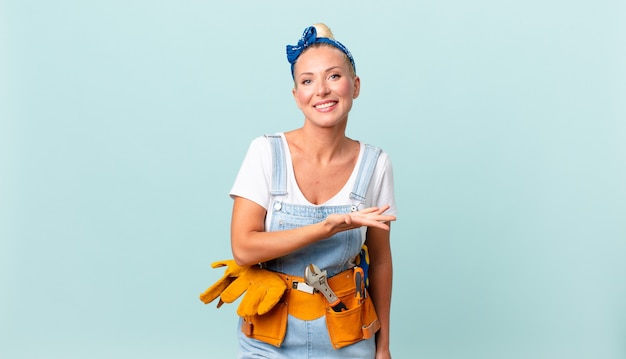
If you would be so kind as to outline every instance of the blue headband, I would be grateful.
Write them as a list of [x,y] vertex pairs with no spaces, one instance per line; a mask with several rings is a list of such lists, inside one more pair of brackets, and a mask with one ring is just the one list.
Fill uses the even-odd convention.
[[287,58],[291,66],[292,79],[294,76],[294,65],[301,53],[308,47],[316,43],[326,43],[331,45],[342,51],[348,58],[355,72],[356,70],[354,60],[349,50],[341,43],[333,39],[322,37],[317,37],[317,32],[315,26],[310,26],[304,30],[303,34],[297,45],[287,45],[286,48]]

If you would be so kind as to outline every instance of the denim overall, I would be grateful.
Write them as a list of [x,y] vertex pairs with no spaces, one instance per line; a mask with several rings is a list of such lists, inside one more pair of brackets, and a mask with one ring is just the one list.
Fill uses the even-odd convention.
[[[287,193],[287,169],[282,137],[278,135],[266,135],[272,145],[273,165],[272,172],[271,195],[273,199],[270,207],[271,219],[269,231],[279,231],[322,222],[330,214],[357,211],[364,202],[367,189],[381,150],[366,143],[353,189],[345,205],[331,206],[296,205],[283,202],[283,198]],[[310,358],[374,358],[375,352],[374,337],[337,350],[332,347],[328,334],[324,316],[310,321],[305,321],[289,316],[286,336],[280,348],[246,337],[241,331],[241,320],[239,326],[240,353],[238,358],[283,358],[287,359]],[[354,259],[359,253],[364,241],[365,227],[337,233],[329,238],[321,240],[281,257],[263,263],[263,267],[270,270],[296,276],[302,277],[306,266],[311,263],[326,271],[329,278],[354,266]]]

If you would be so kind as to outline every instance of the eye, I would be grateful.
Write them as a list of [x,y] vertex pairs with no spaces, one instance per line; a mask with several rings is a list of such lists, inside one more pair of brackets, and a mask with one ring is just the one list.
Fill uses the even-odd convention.
[[301,81],[302,86],[303,85],[307,85],[311,83],[312,81],[309,79],[305,79]]
[[334,74],[330,75],[329,79],[339,79],[341,76],[338,74]]

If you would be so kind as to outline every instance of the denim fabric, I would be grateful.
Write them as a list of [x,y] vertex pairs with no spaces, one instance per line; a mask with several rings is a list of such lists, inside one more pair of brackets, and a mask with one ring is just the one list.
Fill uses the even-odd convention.
[[279,359],[358,359],[375,359],[375,337],[335,350],[331,345],[326,325],[325,316],[309,321],[304,321],[288,316],[287,333],[285,339],[280,348],[271,345],[245,336],[241,330],[242,319],[240,318],[237,332],[240,344],[238,356],[239,359],[266,358]]
[[[361,231],[357,229],[338,233],[331,237],[311,244],[282,257],[266,262],[264,266],[267,269],[300,277],[304,276],[305,267],[312,263],[327,271],[327,276],[331,277],[353,266],[353,260],[360,251],[362,244]],[[320,222],[330,214],[337,213],[349,213],[352,205],[340,206],[313,206],[293,205],[275,201],[272,210],[272,218],[270,231],[277,231],[295,228]]]
[[369,185],[372,176],[379,156],[382,151],[381,149],[367,144],[365,144],[363,159],[360,165],[358,175],[353,189],[350,195],[350,199],[360,201],[362,204],[366,199],[365,194]]
[[[268,231],[279,231],[322,222],[329,214],[348,213],[357,209],[364,199],[372,172],[378,159],[379,149],[367,145],[350,198],[346,198],[346,205],[330,206],[297,205],[283,202],[282,198],[286,191],[286,171],[283,144],[280,136],[267,136],[273,146],[272,192],[273,200],[269,215],[271,220]],[[364,340],[337,350],[332,347],[327,330],[325,316],[306,322],[289,315],[285,339],[280,348],[246,337],[241,331],[241,319],[239,323],[238,333],[240,345],[239,358],[277,358],[294,359],[303,358],[312,359],[351,358],[366,359],[375,357],[375,339]],[[355,229],[338,233],[329,238],[321,240],[286,255],[264,263],[263,267],[270,270],[300,277],[304,276],[305,267],[311,263],[326,271],[329,278],[353,266],[353,260],[359,254],[364,238],[364,230]]]

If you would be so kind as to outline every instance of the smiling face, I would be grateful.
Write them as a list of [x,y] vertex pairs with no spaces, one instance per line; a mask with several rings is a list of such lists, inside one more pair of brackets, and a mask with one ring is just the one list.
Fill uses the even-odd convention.
[[298,59],[294,68],[294,76],[295,86],[292,91],[296,103],[305,116],[305,120],[311,124],[322,127],[330,127],[345,124],[354,99],[358,97],[360,86],[360,79],[353,74],[351,67],[345,55],[338,49],[332,46],[318,46],[307,49]]

